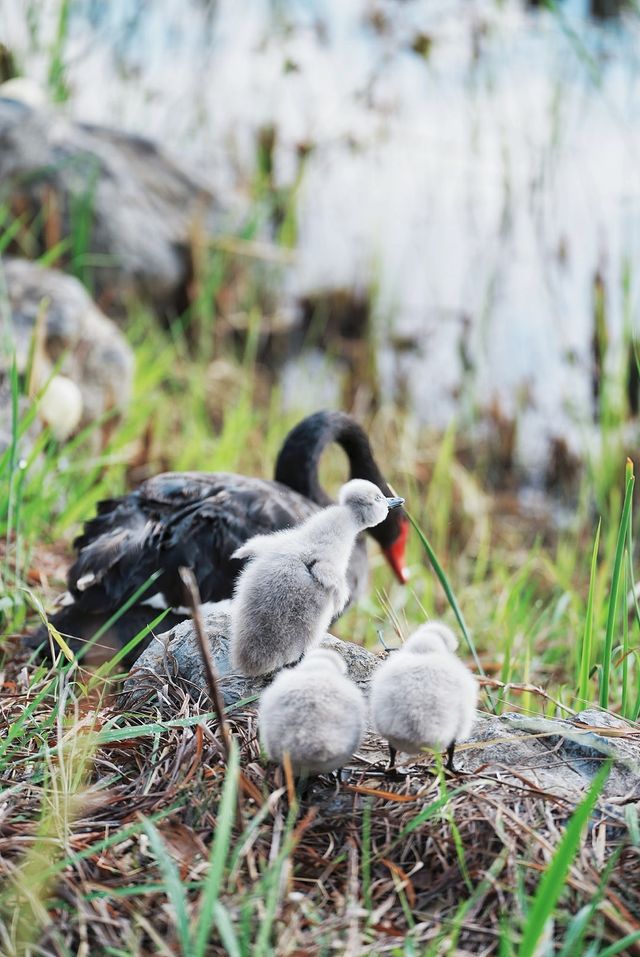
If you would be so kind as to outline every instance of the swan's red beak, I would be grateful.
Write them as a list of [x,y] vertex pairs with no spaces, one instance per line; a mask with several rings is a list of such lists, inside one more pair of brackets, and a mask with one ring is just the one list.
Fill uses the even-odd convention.
[[409,532],[409,522],[403,514],[400,518],[400,530],[398,535],[394,542],[387,548],[383,550],[386,559],[400,583],[405,585],[409,577],[405,555],[406,545]]

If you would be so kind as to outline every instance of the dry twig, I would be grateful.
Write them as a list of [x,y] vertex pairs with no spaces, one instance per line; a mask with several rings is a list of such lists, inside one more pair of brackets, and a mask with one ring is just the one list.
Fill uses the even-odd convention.
[[228,761],[230,752],[231,740],[225,716],[223,699],[219,687],[219,680],[205,631],[200,608],[201,604],[199,591],[195,575],[191,569],[183,566],[179,571],[181,579],[185,587],[194,626],[200,649],[210,694],[211,701],[219,723],[226,760]]

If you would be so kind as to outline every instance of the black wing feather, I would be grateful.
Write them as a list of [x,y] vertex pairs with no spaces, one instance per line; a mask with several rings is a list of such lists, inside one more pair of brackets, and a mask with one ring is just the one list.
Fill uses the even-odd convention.
[[252,536],[296,525],[317,510],[318,506],[279,483],[225,473],[166,473],[148,480],[136,491],[118,500],[107,500],[99,505],[97,515],[85,524],[82,535],[75,540],[78,556],[69,573],[69,587],[79,607],[90,613],[115,611],[159,569],[162,574],[144,595],[145,599],[161,591],[171,606],[185,603],[177,570],[182,564],[194,569],[203,601],[216,601],[231,596],[234,581],[243,563],[230,559],[233,552]]

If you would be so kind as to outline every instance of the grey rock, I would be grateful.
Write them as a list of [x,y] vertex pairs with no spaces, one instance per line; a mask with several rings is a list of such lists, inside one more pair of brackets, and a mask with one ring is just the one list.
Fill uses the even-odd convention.
[[613,799],[620,804],[640,799],[640,738],[638,728],[615,716],[591,708],[566,719],[549,719],[506,713],[499,717],[479,716],[469,740],[461,745],[457,762],[466,773],[484,769],[488,773],[500,775],[574,802],[584,795],[606,758],[612,758],[614,763],[603,793],[604,799]]
[[74,381],[81,392],[83,408],[80,426],[85,426],[112,410],[123,411],[130,398],[134,368],[133,352],[118,327],[99,310],[79,281],[73,277],[25,260],[5,259],[0,264],[0,384],[0,413],[3,423],[10,421],[7,379],[14,350],[19,374],[25,372],[38,318],[42,314],[41,340],[34,357],[35,384],[39,388],[46,383],[54,369]]
[[[640,801],[640,736],[638,727],[607,713],[590,708],[566,720],[531,717],[508,713],[498,717],[479,713],[468,739],[457,746],[454,765],[461,774],[461,782],[472,782],[477,775],[480,784],[490,779],[522,789],[524,799],[538,795],[566,801],[569,808],[582,800],[606,758],[612,758],[613,766],[600,798],[611,816],[623,822],[625,805]],[[361,754],[362,759],[371,766],[380,767],[389,759],[386,743],[371,731]],[[399,760],[398,765],[419,776],[425,773],[434,761],[429,754],[423,758]],[[615,736],[608,736],[609,731],[615,731]]]
[[[154,638],[138,659],[125,682],[123,690],[130,705],[155,690],[160,691],[168,678],[182,678],[196,695],[208,691],[198,643],[192,621],[185,621],[166,633]],[[267,675],[256,678],[246,678],[233,671],[229,658],[230,600],[203,606],[203,619],[213,658],[220,678],[221,690],[225,703],[229,705],[256,695],[271,682],[272,676]],[[366,695],[372,674],[379,660],[377,656],[359,646],[327,634],[321,644],[336,650],[345,660],[349,675]]]
[[[528,717],[513,713],[492,716],[479,713],[469,738],[457,747],[455,763],[465,780],[473,780],[475,773],[524,788],[522,793],[541,792],[574,805],[582,799],[605,758],[611,757],[614,763],[602,796],[613,816],[623,819],[625,804],[640,801],[640,735],[638,727],[605,712],[590,708],[566,720]],[[128,708],[150,696],[152,705],[166,708],[168,699],[163,690],[169,681],[180,678],[198,697],[207,687],[193,626],[188,620],[155,639],[142,654],[125,681],[122,705]],[[229,660],[230,601],[205,606],[204,622],[216,666],[221,677],[221,689],[226,705],[258,696],[273,676],[249,679],[233,673]],[[326,634],[323,644],[335,649],[346,661],[349,674],[367,696],[372,675],[381,658],[359,646]],[[379,771],[388,761],[387,744],[370,727],[365,743],[358,753],[358,766],[362,771],[367,765]],[[433,761],[430,755],[398,761],[417,775],[424,774]]]
[[124,303],[132,294],[150,299],[158,307],[170,313],[183,309],[192,266],[190,252],[195,226],[209,233],[219,211],[210,192],[182,170],[148,139],[107,128],[73,121],[52,107],[35,108],[17,100],[0,97],[0,196],[16,214],[27,210],[32,217],[46,208],[50,224],[49,237],[34,235],[32,255],[42,252],[54,232],[56,241],[73,233],[75,223],[82,221],[88,230],[84,252],[90,254],[91,265],[86,266],[87,277],[99,303],[106,308]]

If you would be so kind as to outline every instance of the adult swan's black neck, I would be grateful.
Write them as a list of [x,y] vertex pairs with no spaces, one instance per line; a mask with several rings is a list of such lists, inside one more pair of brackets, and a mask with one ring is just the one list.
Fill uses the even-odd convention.
[[[350,477],[366,479],[377,485],[386,496],[391,496],[392,492],[382,475],[374,459],[367,435],[361,427],[348,415],[338,412],[321,411],[306,418],[290,432],[279,454],[276,465],[275,479],[322,506],[330,504],[332,500],[319,483],[319,463],[323,450],[333,442],[337,442],[344,450],[350,462]],[[369,534],[378,542],[398,579],[406,583],[405,550],[408,533],[408,520],[402,509],[391,510],[385,521],[369,530]]]
[[319,466],[321,455],[327,446],[335,442],[344,449],[350,464],[350,478],[367,479],[380,487],[386,495],[392,495],[374,459],[366,432],[349,416],[340,412],[320,411],[306,418],[290,432],[278,456],[275,473],[275,479],[321,505],[328,505],[332,500],[319,483]]

